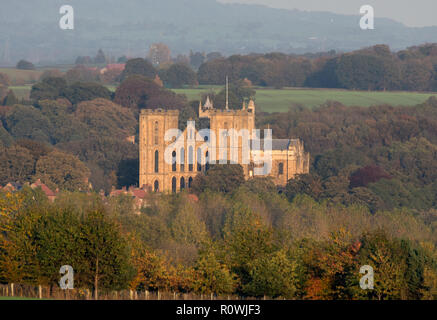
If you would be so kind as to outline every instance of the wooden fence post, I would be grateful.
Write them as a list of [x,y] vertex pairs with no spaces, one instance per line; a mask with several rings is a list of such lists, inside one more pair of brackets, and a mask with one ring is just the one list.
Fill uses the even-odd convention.
[[160,300],[160,291],[158,289],[158,300]]
[[145,292],[145,299],[148,300],[149,298],[149,292],[147,289]]
[[39,299],[42,299],[42,287],[40,284],[38,287],[38,291]]
[[14,283],[11,283],[11,297],[14,297]]

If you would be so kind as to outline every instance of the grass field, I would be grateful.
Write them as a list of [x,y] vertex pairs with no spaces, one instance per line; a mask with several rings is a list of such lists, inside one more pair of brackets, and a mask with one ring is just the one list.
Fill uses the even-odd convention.
[[[410,106],[422,103],[427,100],[430,96],[437,96],[437,93],[399,92],[382,92],[352,91],[333,89],[301,89],[289,88],[279,89],[257,88],[255,97],[257,109],[267,112],[284,112],[288,110],[291,105],[298,104],[310,108],[318,106],[329,100],[338,101],[347,106],[366,106],[389,104],[395,106],[399,105],[406,106]],[[199,100],[203,93],[212,91],[217,92],[221,90],[221,87],[215,86],[202,86],[198,88],[180,89],[174,89],[175,92],[185,94],[189,100]],[[22,86],[10,86],[18,98],[28,98],[31,89],[31,85],[26,85]],[[111,91],[115,91],[115,86],[107,86]]]
[[12,84],[18,86],[28,84],[33,82],[38,81],[43,72],[44,71],[36,70],[20,70],[13,68],[0,68],[0,73],[2,73],[7,74]]
[[[258,109],[267,112],[282,112],[286,111],[294,104],[299,104],[309,108],[312,108],[330,100],[338,101],[348,106],[368,106],[384,104],[410,106],[422,103],[427,100],[430,96],[437,96],[437,93],[396,92],[380,92],[352,91],[332,89],[296,89],[292,88],[278,89],[262,89],[256,89],[256,105]],[[176,89],[175,92],[186,94],[189,100],[199,100],[201,94],[214,89],[204,89]],[[216,88],[215,91],[220,90]]]

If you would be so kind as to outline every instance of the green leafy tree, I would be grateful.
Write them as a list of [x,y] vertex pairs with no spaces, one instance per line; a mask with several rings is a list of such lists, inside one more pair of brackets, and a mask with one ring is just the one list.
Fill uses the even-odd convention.
[[109,89],[99,84],[90,82],[91,83],[85,83],[77,82],[62,91],[62,96],[69,100],[73,104],[77,104],[84,101],[89,101],[97,98],[101,98],[111,100],[111,93]]
[[207,189],[212,191],[228,193],[232,192],[238,188],[245,181],[244,176],[243,168],[239,164],[234,165],[232,164],[230,165],[211,165],[209,169],[205,174],[197,175],[193,182],[192,187],[194,192],[200,193]]
[[31,178],[34,173],[35,164],[35,160],[29,152],[29,150],[20,146],[15,145],[8,148],[4,147],[0,149],[1,150],[0,157],[0,185],[5,185],[10,182],[30,182]]
[[39,159],[36,164],[35,178],[39,179],[53,190],[57,188],[64,190],[74,191],[79,190],[88,190],[89,169],[76,157],[70,154],[55,150],[44,156]]
[[25,60],[21,60],[17,63],[16,67],[17,69],[24,70],[34,70],[35,68],[35,66],[30,62]]
[[127,61],[125,68],[122,74],[121,75],[121,80],[123,81],[132,75],[139,75],[149,79],[154,79],[157,73],[156,70],[151,63],[144,59],[140,58],[135,58],[137,59],[132,59]]
[[249,263],[249,273],[251,278],[250,282],[243,287],[243,291],[246,295],[258,297],[267,296],[273,298],[282,297],[288,299],[292,299],[296,297],[298,280],[297,263],[290,258],[284,250],[280,250],[269,255],[263,256]]
[[115,221],[109,220],[102,211],[94,211],[88,213],[81,223],[81,230],[82,238],[80,241],[80,248],[83,253],[83,259],[79,270],[80,276],[84,284],[93,288],[96,300],[101,289],[119,290],[127,288],[130,280],[134,277],[134,270],[129,264],[129,250],[128,243],[122,235],[120,228]]
[[164,82],[167,85],[173,88],[179,88],[185,85],[195,85],[197,82],[197,78],[196,74],[188,65],[181,63],[177,63],[172,65],[167,69],[160,73],[160,77]]
[[234,274],[232,274],[228,267],[219,261],[215,255],[210,249],[205,252],[201,253],[195,267],[196,276],[193,284],[194,290],[203,294],[208,294],[212,293],[217,295],[224,294],[229,294],[233,293],[237,284],[236,278]]

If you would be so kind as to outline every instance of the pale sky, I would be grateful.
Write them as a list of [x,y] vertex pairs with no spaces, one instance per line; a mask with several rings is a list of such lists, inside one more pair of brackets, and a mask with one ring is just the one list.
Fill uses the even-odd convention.
[[218,0],[221,2],[236,2],[252,4],[260,4],[278,8],[295,9],[311,11],[327,11],[342,14],[359,14],[359,8],[363,5],[373,5],[375,12],[375,17],[387,17],[403,23],[408,26],[418,27],[427,26],[437,26],[437,0]]

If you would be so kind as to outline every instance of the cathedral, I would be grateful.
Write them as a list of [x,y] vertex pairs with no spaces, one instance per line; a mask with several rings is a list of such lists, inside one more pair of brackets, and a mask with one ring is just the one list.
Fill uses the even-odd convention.
[[[190,121],[184,130],[178,130],[179,124],[179,110],[147,109],[141,110],[139,128],[139,145],[140,167],[139,180],[140,186],[148,186],[156,192],[178,192],[186,188],[190,188],[195,176],[208,170],[210,164],[220,163],[239,163],[243,167],[245,178],[250,179],[256,175],[256,169],[259,163],[255,159],[266,153],[262,139],[254,139],[253,133],[255,129],[255,104],[253,100],[236,110],[230,110],[226,102],[226,109],[215,109],[211,100],[207,98],[205,104],[199,103],[198,115],[200,120],[206,120],[208,132],[212,132],[217,134],[202,135],[203,130]],[[270,176],[278,187],[284,187],[289,179],[293,178],[298,174],[309,173],[310,154],[304,150],[303,142],[298,139],[271,139],[271,147],[268,152],[270,161],[270,165],[266,175]],[[247,144],[251,147],[246,151],[243,137],[237,137],[236,143],[232,143],[228,132],[248,132],[250,137]],[[168,133],[175,129],[179,132],[171,139],[167,138]]]

